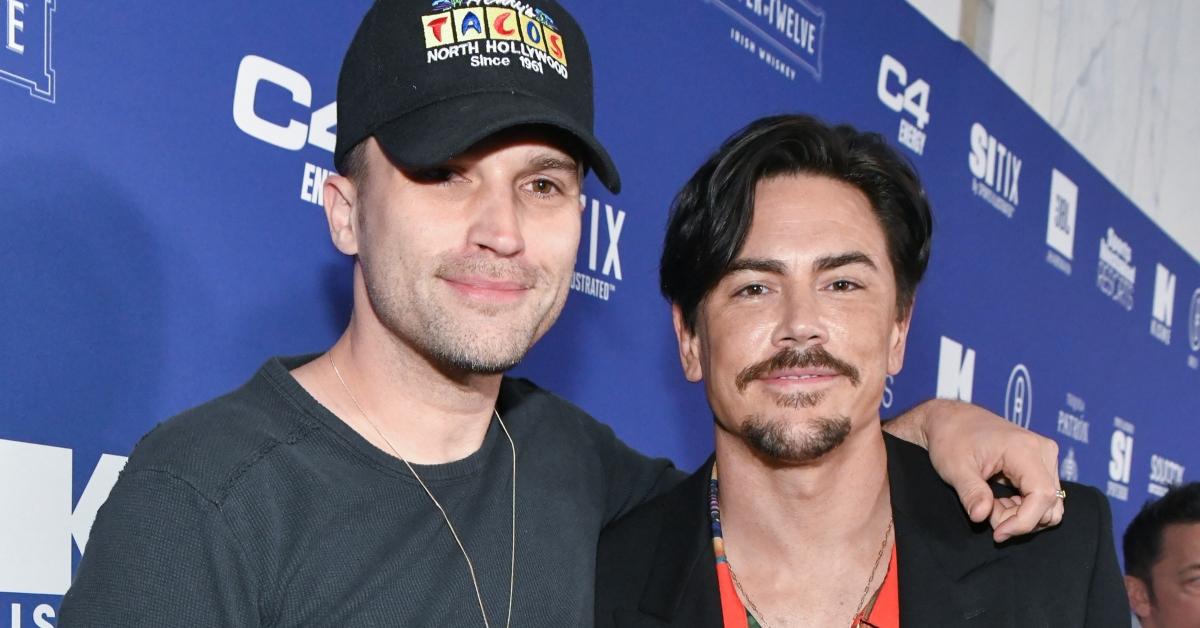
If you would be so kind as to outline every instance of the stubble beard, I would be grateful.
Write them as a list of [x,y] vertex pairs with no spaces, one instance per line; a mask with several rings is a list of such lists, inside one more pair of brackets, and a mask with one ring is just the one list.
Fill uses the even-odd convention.
[[743,421],[740,430],[740,437],[755,451],[775,461],[793,464],[811,463],[821,458],[842,444],[851,431],[851,420],[846,416],[809,418],[801,426],[782,419],[772,419],[759,415],[752,415]]
[[[393,282],[375,277],[368,260],[360,259],[368,298],[376,316],[396,339],[413,347],[430,361],[451,372],[482,375],[500,374],[514,367],[520,362],[536,340],[541,329],[548,328],[561,310],[563,298],[546,306],[535,304],[521,306],[508,317],[501,318],[508,308],[501,306],[462,307],[458,313],[432,295],[401,295]],[[483,260],[464,260],[452,263],[460,269],[465,266],[473,270],[484,270],[490,262]]]

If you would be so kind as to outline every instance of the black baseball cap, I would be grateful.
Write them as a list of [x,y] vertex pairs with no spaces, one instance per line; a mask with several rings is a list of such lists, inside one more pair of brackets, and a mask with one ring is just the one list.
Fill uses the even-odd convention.
[[620,176],[610,156],[593,134],[594,112],[591,58],[584,35],[576,21],[554,0],[377,0],[362,20],[342,63],[337,92],[338,112],[335,164],[341,171],[347,153],[360,142],[373,135],[389,158],[399,165],[418,168],[439,165],[491,135],[518,125],[546,125],[564,131],[580,142],[587,164],[614,194],[620,190]]

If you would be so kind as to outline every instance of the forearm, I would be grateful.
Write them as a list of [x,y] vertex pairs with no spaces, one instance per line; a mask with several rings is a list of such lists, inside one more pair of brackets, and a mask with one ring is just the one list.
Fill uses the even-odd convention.
[[929,443],[926,431],[926,424],[931,413],[930,407],[947,403],[943,400],[933,399],[921,403],[892,419],[884,422],[882,426],[885,431],[898,438],[928,449]]

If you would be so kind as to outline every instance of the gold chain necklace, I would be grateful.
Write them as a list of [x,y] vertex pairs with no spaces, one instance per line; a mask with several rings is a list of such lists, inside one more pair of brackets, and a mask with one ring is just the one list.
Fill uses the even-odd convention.
[[[394,456],[402,461],[426,493],[443,517],[450,532],[466,561],[485,628],[490,628],[490,624],[473,564],[446,511],[413,467],[399,452],[391,441],[369,417],[345,381],[336,364],[330,350],[327,355],[330,364],[341,385],[359,412],[376,433],[387,445]],[[510,580],[506,628],[510,628],[512,613],[515,576],[516,486],[516,455],[515,444],[498,411],[494,408],[494,415],[509,441],[512,452],[512,520],[510,570]]]
[[[871,626],[866,620],[865,605],[866,600],[883,555],[888,545],[888,539],[893,527],[893,519],[889,517],[889,522],[886,528],[885,533],[868,581],[860,598],[855,615],[851,619],[851,628],[857,628],[864,625]],[[741,597],[745,600],[763,628],[769,628],[764,615],[757,607],[744,589],[726,555],[726,562],[731,577]]]

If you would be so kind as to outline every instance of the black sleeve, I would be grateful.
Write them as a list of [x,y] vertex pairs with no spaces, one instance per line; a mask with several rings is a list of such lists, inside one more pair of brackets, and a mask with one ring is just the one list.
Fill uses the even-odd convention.
[[[1123,578],[1119,568],[1113,538],[1111,512],[1107,498],[1096,489],[1090,487],[1086,489],[1096,504],[1097,518],[1096,532],[1097,536],[1096,551],[1088,593],[1086,621],[1084,625],[1088,628],[1130,628],[1132,618]],[[1072,492],[1079,492],[1079,488],[1074,488]]]
[[252,583],[251,565],[220,508],[181,479],[160,471],[125,472],[98,513],[73,584],[62,600],[59,628],[112,626],[158,628],[164,626],[215,627],[250,627],[259,626],[258,600]]
[[669,460],[662,458],[650,458],[636,451],[620,440],[609,426],[595,421],[595,448],[604,470],[606,490],[604,525],[612,522],[639,505],[666,491],[684,479],[686,475],[674,467]]

